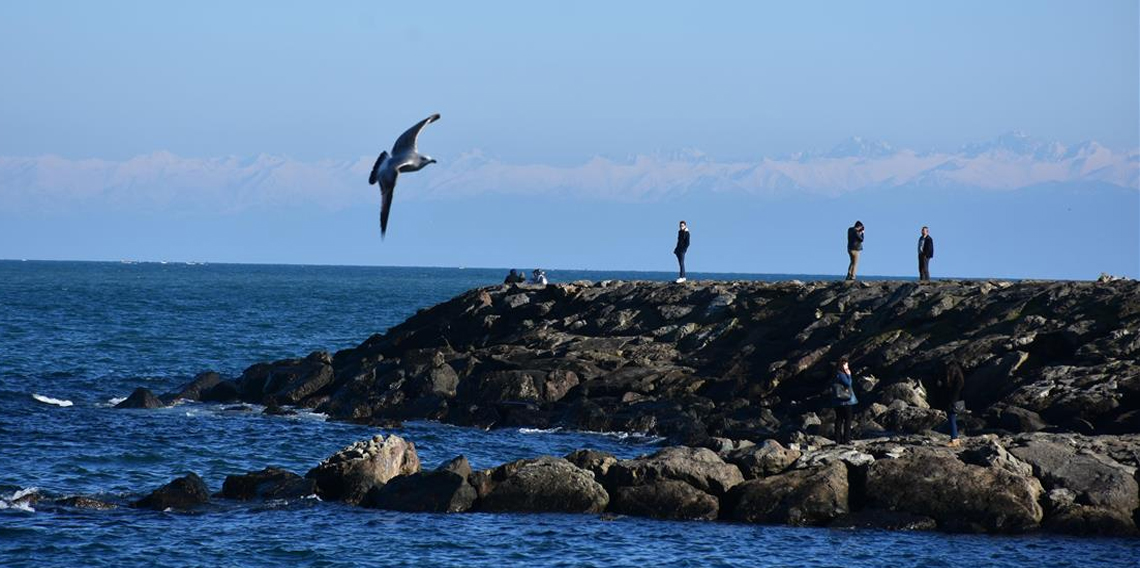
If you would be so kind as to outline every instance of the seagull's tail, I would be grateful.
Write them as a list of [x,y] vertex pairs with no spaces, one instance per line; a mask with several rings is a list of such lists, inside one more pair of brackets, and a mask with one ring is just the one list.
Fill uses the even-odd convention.
[[369,180],[369,185],[377,183],[379,172],[380,167],[384,159],[388,157],[387,151],[383,151],[378,157],[370,173]]

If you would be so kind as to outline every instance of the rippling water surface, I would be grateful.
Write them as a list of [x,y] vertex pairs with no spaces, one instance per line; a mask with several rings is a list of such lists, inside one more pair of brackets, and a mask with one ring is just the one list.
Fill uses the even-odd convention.
[[[46,496],[91,495],[110,500],[126,500],[190,471],[198,472],[216,492],[225,476],[275,465],[301,473],[345,445],[380,432],[372,428],[324,421],[321,416],[274,417],[212,405],[186,404],[159,410],[113,410],[110,402],[141,385],[161,394],[208,368],[235,375],[251,363],[352,346],[416,312],[470,288],[501,282],[504,270],[218,265],[28,262],[0,261],[0,566],[282,566],[416,565],[685,566],[1135,566],[1140,546],[1135,540],[1077,539],[1045,535],[1001,537],[813,529],[565,515],[407,514],[359,509],[311,500],[254,504],[219,503],[191,514],[131,510],[95,511],[64,509],[45,503],[22,508],[11,503],[12,495],[34,488]],[[427,467],[464,453],[478,469],[513,459],[593,447],[628,457],[655,450],[656,440],[642,437],[570,432],[503,430],[489,432],[420,421],[394,431],[414,441]],[[668,279],[671,274],[555,272],[554,280],[621,278]],[[731,275],[735,278],[774,279],[790,276]]]

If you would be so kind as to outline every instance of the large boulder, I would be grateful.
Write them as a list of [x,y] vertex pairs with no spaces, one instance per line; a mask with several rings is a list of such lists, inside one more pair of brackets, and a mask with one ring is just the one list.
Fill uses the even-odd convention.
[[262,403],[271,396],[279,404],[299,405],[308,398],[334,383],[335,376],[331,358],[327,352],[317,351],[302,359],[290,359],[267,364],[258,364],[247,369],[238,380],[242,398],[248,402]]
[[865,494],[869,507],[902,511],[935,519],[943,530],[963,531],[1020,532],[1036,528],[1043,518],[1043,511],[1038,502],[1044,490],[1034,477],[1016,474],[1003,469],[966,464],[950,455],[927,453],[907,455],[896,459],[878,459],[868,469]]
[[719,502],[717,498],[694,487],[686,482],[666,479],[662,479],[646,485],[618,487],[612,491],[609,510],[617,513],[636,516],[671,519],[683,519],[716,520],[719,510]]
[[754,523],[777,523],[804,526],[817,526],[825,524],[849,512],[849,490],[846,464],[837,461],[826,465],[815,468],[795,470],[785,473],[746,481],[734,487],[726,497],[728,516],[735,520]]
[[222,378],[218,373],[211,371],[207,371],[197,375],[192,381],[180,387],[175,391],[165,394],[161,397],[164,402],[171,404],[178,400],[201,401],[203,393],[208,392],[222,382]]
[[1032,440],[1024,445],[1010,448],[1009,452],[1031,466],[1036,477],[1040,479],[1052,497],[1048,527],[1065,532],[1102,534],[1134,534],[1137,529],[1132,515],[1140,506],[1140,490],[1131,472],[1122,465],[1108,457],[1080,451],[1070,445],[1048,440]]
[[209,502],[209,491],[202,479],[196,473],[190,473],[184,477],[178,478],[154,491],[146,497],[132,503],[132,507],[160,510],[175,509],[189,509]]
[[580,468],[561,458],[544,456],[539,458],[515,461],[489,470],[473,473],[470,480],[480,496],[476,507],[481,511],[496,512],[544,512],[601,513],[609,503],[609,496],[603,486],[597,482],[591,472]]
[[243,500],[260,499],[297,499],[316,493],[316,485],[314,480],[301,477],[294,473],[277,467],[268,467],[260,471],[249,472],[241,475],[230,475],[225,478],[222,490],[222,496],[227,499]]
[[786,448],[775,440],[769,439],[758,445],[745,447],[728,452],[726,456],[726,461],[737,466],[742,473],[745,479],[753,479],[778,474],[788,469],[802,454],[801,450]]
[[150,390],[143,387],[138,387],[133,391],[129,397],[115,405],[116,409],[147,409],[160,408],[166,406],[163,401],[153,394]]
[[357,505],[374,486],[381,485],[400,475],[408,475],[419,472],[421,465],[413,443],[395,435],[387,436],[377,435],[370,440],[357,442],[329,457],[307,473],[305,477],[316,482],[317,494],[324,500],[343,501]]
[[371,489],[362,504],[367,507],[390,510],[413,512],[464,512],[471,508],[477,497],[476,490],[467,482],[471,469],[465,457],[461,456],[435,470],[399,476],[391,479],[385,484]]
[[680,446],[676,446],[663,449],[651,455],[629,460],[620,461],[610,467],[605,479],[607,487],[634,486],[648,484],[661,480],[676,480],[685,482],[702,491],[719,497],[744,480],[739,468],[722,460],[716,453],[709,449]]

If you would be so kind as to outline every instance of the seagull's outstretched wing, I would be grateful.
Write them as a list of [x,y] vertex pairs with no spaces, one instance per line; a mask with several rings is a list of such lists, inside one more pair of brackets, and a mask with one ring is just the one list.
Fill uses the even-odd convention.
[[407,152],[415,153],[416,149],[416,141],[419,134],[426,125],[440,119],[440,114],[436,113],[421,121],[406,131],[398,138],[393,147],[392,152],[392,156],[398,156]]
[[380,222],[382,238],[386,235],[386,229],[393,199],[396,176],[394,169],[391,176],[380,175],[379,180],[382,197],[382,205],[380,215]]
[[378,157],[370,173],[369,180],[370,185],[377,183],[379,175],[379,171],[382,163],[388,155],[387,151],[383,151]]

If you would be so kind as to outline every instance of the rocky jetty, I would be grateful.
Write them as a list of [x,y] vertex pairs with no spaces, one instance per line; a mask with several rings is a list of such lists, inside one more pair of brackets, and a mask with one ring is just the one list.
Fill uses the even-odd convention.
[[[806,525],[932,528],[955,531],[1020,532],[1042,528],[1070,533],[1136,534],[1140,445],[1140,282],[1113,280],[1098,282],[1001,282],[997,281],[885,282],[583,282],[540,287],[498,286],[471,291],[426,310],[352,349],[254,365],[235,378],[205,372],[180,390],[162,397],[314,408],[336,419],[384,426],[405,419],[429,419],[481,427],[550,427],[657,434],[677,445],[628,461],[590,450],[523,460],[472,473],[463,459],[424,472],[410,442],[382,437],[347,448],[305,475],[321,498],[405,511],[551,511]],[[927,396],[927,386],[952,359],[966,368],[965,413],[959,418],[970,436],[960,448],[945,447],[944,411]],[[855,443],[837,447],[828,440],[833,428],[827,388],[840,355],[849,356],[856,378]]]
[[566,427],[586,430],[646,432],[691,445],[709,445],[712,438],[791,441],[799,434],[830,435],[833,425],[825,391],[838,356],[848,354],[857,377],[856,435],[923,432],[944,422],[944,412],[928,404],[925,385],[952,359],[966,367],[967,429],[1014,433],[1040,431],[1107,434],[1140,432],[1140,282],[1122,280],[1103,282],[993,282],[989,281],[893,282],[692,282],[683,284],[620,281],[586,282],[539,287],[501,286],[473,290],[418,314],[352,349],[254,365],[232,380],[209,372],[167,397],[303,406],[327,413],[332,419],[381,424],[407,419],[430,419],[482,427]]

